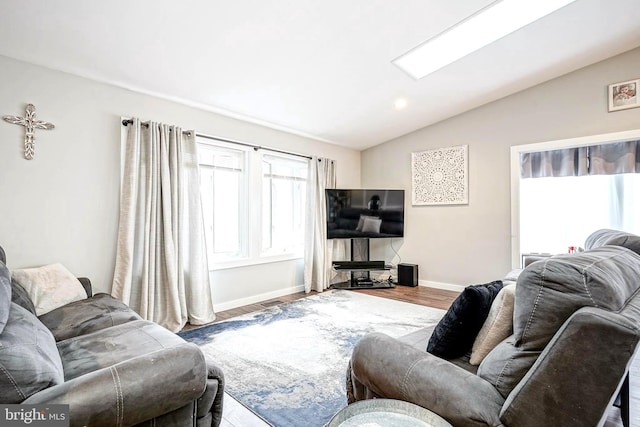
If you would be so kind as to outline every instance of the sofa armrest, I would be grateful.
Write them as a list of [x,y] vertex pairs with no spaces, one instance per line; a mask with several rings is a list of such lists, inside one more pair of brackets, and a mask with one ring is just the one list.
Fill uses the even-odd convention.
[[456,426],[473,426],[500,425],[499,415],[504,399],[490,383],[475,375],[443,359],[405,344],[384,334],[374,333],[363,337],[356,345],[352,353],[350,373],[352,383],[347,386],[354,391],[357,400],[363,397],[358,395],[372,392],[374,396],[396,399],[411,402],[428,409],[443,417]]
[[204,423],[213,427],[218,427],[222,420],[223,406],[224,390],[225,384],[224,375],[222,371],[215,363],[211,357],[205,354],[207,366],[207,385],[205,391],[198,401],[197,416],[200,424],[202,420],[210,418],[210,422]]
[[87,292],[87,296],[89,299],[92,295],[92,285],[90,279],[85,277],[78,277],[77,279],[79,280],[85,290],[86,294]]
[[29,397],[22,403],[29,404],[68,404],[70,408],[70,417],[71,425],[84,425],[109,427],[119,425],[134,425],[172,411],[197,400],[204,392],[207,379],[207,368],[203,354],[195,344],[186,343],[178,346],[164,349],[125,361],[107,368],[100,369],[41,391]]
[[506,425],[530,426],[553,425],[563,426],[580,425],[597,425],[615,399],[624,379],[639,340],[637,329],[629,320],[620,314],[591,307],[585,307],[578,310],[564,323],[527,373],[506,399],[501,418]]

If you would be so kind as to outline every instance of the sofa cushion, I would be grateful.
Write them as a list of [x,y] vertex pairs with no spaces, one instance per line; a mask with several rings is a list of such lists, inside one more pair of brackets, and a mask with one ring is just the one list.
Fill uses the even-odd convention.
[[57,342],[63,340],[135,320],[141,320],[141,317],[125,304],[104,293],[98,293],[92,297],[70,303],[49,312],[39,317],[42,322],[52,333]]
[[58,348],[62,361],[66,381],[100,369],[110,367],[120,362],[163,349],[185,344],[184,340],[177,335],[150,321],[137,320],[97,331],[58,342]]
[[502,341],[511,335],[513,331],[513,321],[515,290],[515,284],[511,284],[503,287],[496,297],[492,305],[486,320],[479,332],[473,344],[470,360],[470,364],[478,366],[486,355]]
[[612,245],[625,247],[640,255],[640,236],[621,231],[608,229],[602,229],[594,232],[585,240],[585,249],[593,249],[607,245]]
[[69,303],[86,298],[87,294],[82,285],[62,264],[58,263],[36,268],[12,270],[12,277],[26,290],[34,304],[38,316]]
[[557,255],[530,265],[520,274],[516,287],[514,317],[514,334],[489,353],[479,366],[478,375],[491,382],[505,398],[524,376],[554,335],[566,320],[578,309],[585,306],[591,306],[612,311],[619,311],[638,288],[637,278],[640,277],[640,256],[625,248],[614,246],[606,246],[576,254]]
[[454,301],[447,312],[437,325],[432,334],[427,347],[428,352],[445,359],[451,359],[463,356],[471,349],[475,339],[486,319],[494,299],[503,286],[500,280],[482,285],[467,286],[463,291]]
[[11,301],[11,286],[10,282],[11,280],[9,271],[2,261],[0,261],[0,334],[1,334],[7,322],[8,318]]
[[6,404],[19,403],[33,394],[49,387],[63,382],[63,370],[61,360],[53,337],[48,329],[31,313],[15,303],[11,303],[7,323],[0,337],[0,402]]

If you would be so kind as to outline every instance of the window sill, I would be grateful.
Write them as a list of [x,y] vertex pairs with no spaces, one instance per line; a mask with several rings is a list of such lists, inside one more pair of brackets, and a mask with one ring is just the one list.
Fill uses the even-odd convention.
[[246,267],[265,264],[289,261],[302,259],[304,257],[299,254],[283,254],[281,255],[276,255],[268,256],[252,259],[242,259],[213,263],[211,263],[209,267],[209,271],[214,271],[238,268]]

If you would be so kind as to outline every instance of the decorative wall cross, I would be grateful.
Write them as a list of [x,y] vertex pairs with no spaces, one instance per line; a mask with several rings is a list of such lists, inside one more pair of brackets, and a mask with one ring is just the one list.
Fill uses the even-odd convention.
[[1,118],[10,123],[21,125],[25,127],[24,155],[27,160],[33,159],[35,152],[35,129],[52,129],[55,127],[52,123],[38,120],[35,119],[35,106],[32,104],[27,104],[25,117],[11,116],[8,115]]

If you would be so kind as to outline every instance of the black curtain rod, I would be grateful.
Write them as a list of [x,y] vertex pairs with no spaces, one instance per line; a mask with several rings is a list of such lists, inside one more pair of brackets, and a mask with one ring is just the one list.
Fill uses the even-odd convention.
[[[266,147],[259,146],[252,144],[237,141],[216,137],[198,133],[195,133],[196,136],[201,138],[243,146],[252,148],[256,151],[262,149],[267,150],[273,152],[305,158],[312,159],[312,157],[302,154],[284,151]],[[129,119],[124,119],[126,120],[122,120],[122,125],[127,126],[133,123],[133,120]],[[142,126],[147,127],[150,125],[147,123],[141,123]],[[186,131],[182,131],[185,133],[191,133]]]

